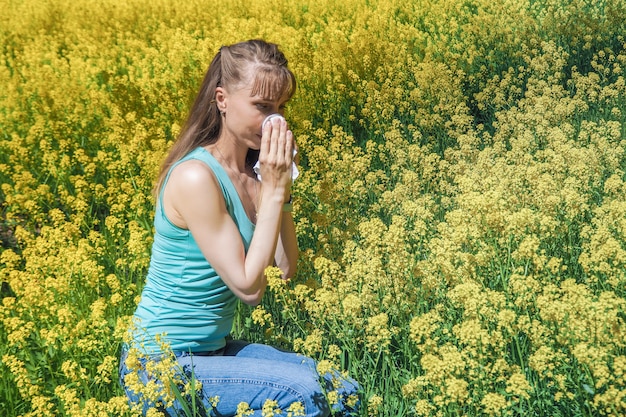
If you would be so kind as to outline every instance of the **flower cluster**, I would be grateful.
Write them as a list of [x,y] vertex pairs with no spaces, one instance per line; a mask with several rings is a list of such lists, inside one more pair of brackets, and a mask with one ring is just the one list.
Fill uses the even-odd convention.
[[[0,287],[0,406],[9,416],[135,416],[117,382],[117,364],[123,337],[144,281],[151,243],[154,203],[152,187],[159,164],[176,137],[210,59],[221,45],[254,37],[280,43],[298,80],[298,90],[285,112],[299,146],[301,177],[293,184],[294,213],[301,252],[298,275],[285,282],[276,268],[266,270],[269,289],[259,308],[240,307],[232,335],[292,349],[318,359],[319,373],[348,373],[361,384],[362,397],[347,399],[364,416],[592,415],[617,416],[626,414],[626,37],[624,0],[473,1],[317,0],[258,1],[222,0],[218,14],[201,1],[138,1],[37,0],[5,3],[0,18]],[[172,400],[165,387],[137,383],[155,402]],[[282,411],[268,400],[263,415],[303,415],[300,403]],[[340,399],[337,387],[329,386],[326,393],[331,403]],[[237,415],[251,415],[250,406],[241,402]]]

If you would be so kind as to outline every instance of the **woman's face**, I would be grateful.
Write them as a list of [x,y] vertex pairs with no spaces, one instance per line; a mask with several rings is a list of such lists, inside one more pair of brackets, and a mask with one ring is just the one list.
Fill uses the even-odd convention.
[[216,91],[216,100],[220,109],[225,115],[222,119],[223,124],[222,129],[222,135],[228,135],[250,148],[255,150],[260,148],[262,132],[262,122],[269,115],[275,113],[283,114],[287,99],[283,97],[273,100],[258,94],[252,95],[253,81],[250,76],[247,82],[233,88],[226,88],[218,87]]

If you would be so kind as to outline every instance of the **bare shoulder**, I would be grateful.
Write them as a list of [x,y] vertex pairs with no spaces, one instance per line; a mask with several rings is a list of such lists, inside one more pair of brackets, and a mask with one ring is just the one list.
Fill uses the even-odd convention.
[[192,159],[182,162],[173,169],[163,191],[163,204],[167,217],[180,227],[189,228],[189,224],[195,220],[224,210],[224,203],[222,198],[219,184],[212,170],[202,161]]
[[172,169],[168,183],[173,181],[177,184],[183,185],[187,185],[191,187],[198,186],[207,185],[207,181],[216,182],[215,176],[212,170],[202,161],[193,159],[182,162]]
[[182,162],[173,169],[168,180],[167,185],[168,193],[174,195],[178,198],[186,196],[196,197],[200,197],[207,192],[211,194],[219,189],[219,185],[214,173],[205,163],[199,160],[192,159]]

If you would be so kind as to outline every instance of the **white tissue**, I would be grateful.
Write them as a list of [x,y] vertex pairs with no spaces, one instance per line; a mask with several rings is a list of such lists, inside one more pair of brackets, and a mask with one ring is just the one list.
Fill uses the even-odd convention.
[[[270,121],[271,119],[276,117],[280,118],[284,120],[283,116],[279,114],[271,114],[265,118],[262,124],[262,129],[264,128],[266,123]],[[256,175],[258,180],[261,181],[260,164],[258,160],[253,167],[253,169]],[[292,182],[299,176],[299,171],[294,161],[292,164]],[[295,158],[297,152],[294,148],[293,157]]]
[[278,118],[284,120],[286,119],[281,115],[279,114],[272,114],[268,116],[267,116],[262,123],[262,127],[260,128],[264,129],[266,123],[270,121],[270,120],[274,118]]

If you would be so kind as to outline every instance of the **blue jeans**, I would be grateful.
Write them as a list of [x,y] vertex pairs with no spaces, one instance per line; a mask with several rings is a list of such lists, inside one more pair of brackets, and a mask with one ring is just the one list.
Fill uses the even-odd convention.
[[[344,378],[338,374],[319,376],[313,359],[295,353],[285,352],[269,346],[260,344],[252,344],[240,341],[228,341],[226,347],[216,354],[204,356],[185,352],[175,352],[180,369],[188,376],[193,372],[193,377],[202,384],[202,391],[197,395],[207,413],[197,414],[217,417],[236,416],[239,403],[246,402],[254,412],[252,416],[261,417],[263,406],[266,400],[274,400],[285,417],[289,406],[297,401],[304,406],[305,417],[325,417],[330,415],[331,409],[324,393],[336,390],[339,395],[339,401],[332,406],[332,413],[347,416],[355,415],[358,404],[354,405],[354,400],[358,394],[358,385],[354,380]],[[133,371],[128,369],[125,364],[126,352],[123,350],[120,365],[120,382],[124,388],[131,404],[141,403],[140,397],[124,385],[124,378]],[[165,415],[176,416],[185,416],[178,400],[173,407],[161,410]],[[139,376],[144,383],[150,379],[144,367]],[[215,396],[219,397],[216,407],[212,407],[210,402]],[[346,401],[351,395],[353,407],[347,406]],[[152,404],[142,404],[144,413]]]

